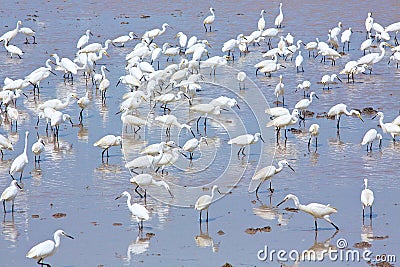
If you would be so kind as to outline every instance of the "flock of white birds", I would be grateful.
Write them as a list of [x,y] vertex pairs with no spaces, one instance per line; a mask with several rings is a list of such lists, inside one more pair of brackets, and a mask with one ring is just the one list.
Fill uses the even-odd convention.
[[[6,77],[0,96],[5,109],[1,114],[2,120],[18,129],[19,111],[22,107],[17,108],[16,100],[24,94],[23,90],[32,85],[35,98],[40,92],[40,83],[56,71],[61,72],[65,82],[72,83],[78,74],[84,75],[87,83],[93,83],[101,94],[101,102],[106,103],[107,91],[111,84],[107,77],[106,66],[101,66],[100,71],[96,71],[96,63],[108,54],[109,44],[120,48],[130,42],[137,41],[132,51],[126,55],[126,74],[120,77],[117,86],[121,83],[131,90],[123,96],[120,107],[121,119],[126,131],[130,126],[136,134],[149,123],[147,119],[139,116],[135,111],[145,102],[154,102],[154,108],[159,104],[165,114],[155,117],[155,122],[165,129],[166,140],[149,146],[142,150],[143,155],[126,163],[125,167],[137,174],[130,180],[139,196],[143,197],[139,190],[144,190],[144,199],[148,186],[162,186],[174,197],[167,182],[154,179],[154,174],[160,167],[163,176],[165,167],[174,164],[182,154],[192,161],[194,152],[203,142],[207,144],[207,136],[197,139],[192,127],[176,117],[170,107],[175,102],[188,100],[189,109],[199,115],[195,127],[199,135],[199,120],[204,117],[204,130],[206,136],[208,116],[218,116],[221,111],[239,107],[236,99],[220,96],[209,103],[191,104],[201,86],[203,68],[210,68],[209,75],[216,75],[217,68],[235,60],[235,55],[249,53],[249,46],[266,43],[270,50],[262,55],[268,58],[255,64],[256,74],[261,73],[270,76],[276,72],[282,71],[285,66],[277,61],[295,58],[294,62],[297,72],[304,72],[304,60],[302,50],[308,51],[308,57],[322,57],[321,61],[330,60],[332,65],[349,49],[352,37],[352,28],[343,29],[340,21],[336,27],[329,30],[329,39],[326,43],[316,38],[315,42],[304,43],[300,40],[295,42],[293,36],[289,33],[285,36],[281,35],[284,18],[281,2],[274,27],[268,29],[264,18],[265,10],[261,11],[256,30],[249,35],[239,34],[236,39],[229,40],[224,43],[221,50],[225,55],[210,57],[207,48],[211,44],[206,40],[198,40],[196,36],[189,37],[182,32],[176,34],[177,44],[165,43],[159,47],[156,43],[159,36],[172,28],[165,22],[160,29],[149,30],[140,36],[132,32],[114,39],[108,39],[103,44],[90,42],[91,31],[89,29],[76,43],[77,52],[74,59],[51,54],[44,67],[37,68],[23,78],[15,80]],[[365,21],[366,38],[360,48],[364,55],[357,60],[348,62],[340,73],[322,76],[323,89],[329,89],[336,79],[342,82],[338,75],[347,75],[348,82],[353,82],[357,74],[367,72],[371,73],[374,65],[379,63],[385,55],[386,47],[390,47],[393,54],[390,59],[398,64],[400,60],[400,48],[397,44],[396,34],[400,29],[400,22],[383,27],[375,21],[369,12]],[[286,140],[286,128],[297,123],[305,123],[307,112],[313,104],[314,97],[318,98],[315,92],[308,93],[311,83],[305,80],[296,87],[300,90],[304,90],[304,98],[295,104],[291,111],[284,106],[284,73],[282,73],[274,91],[277,107],[268,107],[264,112],[273,118],[266,127],[276,127],[276,142],[279,143],[281,129],[285,130]],[[65,100],[51,99],[37,105],[37,120],[46,119],[46,131],[49,125],[54,137],[54,143],[57,145],[60,125],[68,121],[74,125],[69,114],[63,113],[63,109],[75,102],[80,107],[79,123],[84,124],[83,111],[92,103],[91,95],[88,91],[81,99],[74,93],[67,94]],[[0,198],[6,214],[6,202],[12,202],[12,212],[14,212],[14,200],[21,188],[14,176],[18,172],[22,181],[24,169],[28,163],[28,131],[26,131],[24,151],[12,163],[9,172],[12,179],[11,185],[5,189]],[[317,230],[317,219],[323,219],[339,229],[328,216],[337,212],[337,208],[317,203],[302,205],[294,194],[288,194],[278,206],[286,200],[292,199],[297,208],[313,216]],[[36,44],[35,32],[29,28],[21,28],[22,22],[18,21],[14,29],[3,34],[0,39],[10,56],[20,61],[25,56],[21,49],[12,44],[18,33],[26,35],[26,44],[31,36]],[[59,230],[54,233],[54,242],[49,240],[39,244],[31,249],[26,256],[38,260],[38,264],[47,265],[42,261],[56,252],[62,235],[72,238],[63,231]],[[278,168],[272,165],[262,168],[251,179],[257,182],[256,193],[263,182],[270,180],[270,192],[274,192],[271,183],[272,177],[281,171],[285,165],[292,169],[286,159],[278,162]],[[137,203],[131,204],[132,195],[125,191],[118,198],[127,196],[127,205],[130,211],[137,219],[140,231],[143,227],[143,221],[149,220],[149,212],[144,205]],[[246,147],[259,141],[264,141],[260,133],[244,134],[230,140],[228,144],[239,146],[238,156],[244,153]],[[340,103],[328,110],[326,116],[336,118],[339,133],[341,116],[356,116],[362,120],[360,110],[347,110],[346,104]],[[114,146],[122,146],[121,136],[107,135],[92,144],[102,149],[102,160],[108,157],[108,150]],[[394,141],[396,136],[400,134],[400,116],[390,123],[383,122],[384,116],[383,112],[377,112],[382,133],[390,134]],[[194,136],[181,147],[170,140],[171,126],[186,130]],[[211,195],[201,196],[195,204],[195,209],[200,211],[200,224],[202,220],[202,212],[206,210],[208,219],[208,209],[213,200],[215,191],[221,193],[216,185],[211,189]],[[365,178],[365,188],[360,195],[363,208],[370,207],[370,214],[372,218],[373,193],[367,186],[368,182]],[[382,135],[375,129],[369,129],[363,138],[362,145],[366,145],[368,150],[372,150],[372,143],[376,140],[382,141]],[[40,155],[46,149],[43,138],[38,138],[31,149],[35,157],[35,163],[40,161]],[[320,126],[313,123],[309,128],[309,135],[308,150],[314,137],[317,150]],[[203,24],[206,32],[211,32],[216,17],[214,8],[210,8],[210,15],[204,19]],[[4,136],[0,134],[0,150],[3,158],[3,150],[13,150],[13,144]],[[245,90],[246,73],[242,71],[237,76],[240,90]],[[175,60],[161,70],[159,60],[169,61]],[[380,52],[371,52],[375,43]],[[273,48],[274,38],[279,39],[277,46]],[[395,33],[392,45],[391,33]]]

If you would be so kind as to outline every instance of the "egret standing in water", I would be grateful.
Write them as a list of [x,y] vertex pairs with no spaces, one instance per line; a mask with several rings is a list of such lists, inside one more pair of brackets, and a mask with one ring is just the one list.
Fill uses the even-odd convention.
[[331,221],[329,216],[333,213],[337,213],[337,209],[329,205],[325,205],[317,203],[311,203],[307,205],[304,205],[300,204],[298,197],[292,194],[288,194],[277,206],[277,207],[289,199],[293,200],[295,205],[298,209],[303,211],[309,214],[314,217],[315,225],[315,231],[319,230],[318,229],[317,224],[317,219],[322,219],[328,222],[333,226],[334,226],[336,230],[339,230],[338,226],[337,226]]
[[[237,79],[239,82],[239,88],[240,90],[245,89],[245,82],[244,82],[247,76],[245,72],[242,71],[237,74]],[[242,85],[243,83],[243,87]]]
[[26,131],[25,136],[25,144],[23,153],[21,154],[16,158],[14,160],[11,165],[9,172],[9,173],[14,181],[15,180],[13,176],[15,173],[20,172],[20,181],[21,183],[23,172],[25,167],[28,163],[27,151],[28,139],[29,133],[30,132]]
[[203,23],[206,33],[207,31],[207,26],[205,25],[209,25],[209,30],[211,33],[211,24],[214,22],[215,18],[214,8],[211,7],[210,9],[211,15],[207,16],[203,21]]
[[283,17],[282,8],[282,3],[280,3],[279,9],[279,13],[275,20],[275,26],[278,28],[282,28]]
[[395,141],[395,137],[396,135],[400,135],[400,126],[397,125],[393,123],[383,123],[384,115],[382,112],[378,112],[372,119],[373,119],[378,116],[379,117],[380,117],[379,121],[381,128],[383,132],[391,135],[393,140],[394,143]]
[[255,133],[254,135],[248,134],[238,136],[228,141],[228,144],[240,146],[241,147],[237,153],[238,157],[241,151],[243,156],[247,155],[244,152],[246,146],[249,145],[257,143],[259,140],[259,138],[262,142],[266,142],[262,139],[261,133]]
[[22,189],[20,185],[18,184],[16,180],[12,180],[12,181],[9,187],[6,188],[1,195],[0,200],[1,201],[3,201],[4,214],[6,211],[5,202],[7,202],[11,201],[12,203],[12,212],[14,212],[14,201],[16,196],[17,196],[19,189]]
[[364,190],[362,190],[361,195],[361,200],[363,207],[363,209],[362,214],[364,219],[364,211],[365,207],[370,207],[370,218],[372,218],[372,207],[374,200],[374,195],[373,191],[367,188],[368,186],[368,179],[364,179]]
[[10,140],[4,136],[0,134],[0,147],[1,157],[2,155],[1,159],[3,159],[4,154],[3,153],[3,149],[7,149],[13,151],[13,146]]
[[274,126],[277,128],[276,141],[278,144],[279,142],[279,135],[281,128],[285,128],[285,139],[287,139],[286,131],[286,127],[293,124],[297,123],[299,116],[299,112],[297,109],[293,109],[292,114],[288,114],[280,116],[267,123],[266,127],[269,127]]
[[282,95],[282,106],[284,106],[284,83],[282,81],[283,77],[281,74],[279,77],[279,82],[276,86],[274,92],[274,93],[276,97],[277,107],[278,105],[278,99],[279,95]]
[[43,262],[45,258],[49,257],[55,254],[58,249],[60,245],[60,240],[62,235],[63,235],[69,238],[74,239],[73,237],[67,234],[62,230],[57,230],[54,234],[54,241],[52,240],[48,240],[41,243],[40,243],[32,248],[30,250],[26,255],[27,258],[33,258],[39,260],[36,262],[42,266],[44,265],[49,266],[51,265]]
[[93,146],[95,146],[99,147],[103,149],[102,154],[102,161],[104,157],[104,153],[107,152],[106,156],[109,157],[108,153],[108,149],[113,146],[121,146],[122,149],[122,140],[121,136],[107,135],[106,135],[94,143]]
[[131,204],[131,196],[129,192],[125,191],[120,195],[114,199],[116,200],[124,196],[128,197],[127,198],[127,205],[132,215],[136,217],[137,223],[138,223],[139,231],[143,229],[143,221],[145,221],[149,220],[149,211],[143,206],[137,203]]
[[195,204],[195,209],[200,211],[200,216],[199,220],[201,224],[202,213],[203,209],[207,211],[207,215],[206,222],[208,223],[208,209],[213,200],[214,194],[216,190],[221,194],[222,194],[219,190],[217,185],[214,185],[212,188],[211,195],[204,195],[198,198],[198,199]]
[[170,188],[168,184],[164,181],[156,181],[151,174],[140,174],[139,175],[133,176],[130,180],[130,182],[136,185],[135,191],[142,199],[143,197],[143,196],[138,190],[139,187],[143,189],[144,189],[145,193],[144,194],[144,198],[146,198],[147,192],[147,187],[152,185],[159,186],[163,186],[168,192],[171,196],[172,197],[174,197],[170,190]]
[[315,92],[311,92],[309,98],[310,99],[303,99],[297,102],[295,106],[295,109],[297,109],[303,112],[303,119],[305,125],[305,121],[307,110],[307,109],[311,104],[313,100],[313,96],[314,96],[318,99],[319,99]]
[[345,114],[346,116],[350,116],[355,115],[363,122],[364,122],[359,111],[355,110],[347,111],[347,107],[345,104],[341,103],[332,107],[328,112],[328,117],[335,116],[335,117],[337,121],[337,129],[339,132],[340,124],[340,120],[342,115]]
[[272,165],[263,168],[256,172],[254,176],[252,177],[252,181],[260,181],[255,191],[257,196],[259,188],[262,184],[264,182],[267,180],[270,180],[270,184],[269,189],[272,194],[274,190],[272,187],[272,177],[283,170],[284,164],[288,166],[294,173],[295,171],[289,164],[286,160],[282,160],[278,162],[278,168]]
[[367,145],[367,153],[369,150],[372,151],[372,145],[374,140],[379,140],[379,148],[381,148],[382,142],[382,135],[377,132],[377,130],[373,129],[369,129],[371,130],[367,131],[363,138],[361,145]]
[[38,162],[40,162],[40,155],[45,149],[45,144],[43,139],[41,138],[39,138],[38,141],[33,144],[31,149],[35,156],[35,163]]
[[190,153],[189,158],[191,161],[193,158],[193,151],[199,146],[201,142],[205,142],[208,145],[206,137],[201,137],[199,140],[195,138],[193,138],[187,141],[182,147],[183,151],[186,151]]
[[317,139],[319,134],[319,130],[320,126],[317,124],[312,124],[309,129],[310,137],[308,143],[308,150],[310,150],[310,146],[312,137],[315,137],[315,141],[316,151],[317,149],[318,143]]

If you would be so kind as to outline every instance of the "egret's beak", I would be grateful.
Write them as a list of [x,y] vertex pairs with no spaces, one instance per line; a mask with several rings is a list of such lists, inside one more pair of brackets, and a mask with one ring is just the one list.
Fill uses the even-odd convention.
[[206,140],[205,138],[205,142],[208,147],[208,145],[207,138]]
[[229,110],[224,108],[220,108],[220,109],[225,111],[229,111]]
[[28,97],[25,93],[22,93],[27,99]]
[[102,53],[108,57],[110,57],[110,55],[105,51]]
[[123,196],[121,195],[117,197],[114,199],[117,200]]
[[240,108],[240,107],[237,103],[236,106],[239,110]]
[[120,85],[121,80],[117,80],[119,81],[117,82],[116,87],[118,87],[119,83]]
[[70,121],[72,128],[74,125],[71,119],[68,121]]
[[190,99],[190,97],[185,93],[182,94],[188,99]]
[[314,95],[318,100],[319,98],[315,93]]
[[186,158],[188,157],[184,154],[184,153],[180,151],[180,154]]
[[286,68],[284,65],[280,65],[281,67]]
[[358,115],[357,115],[362,122],[364,122],[364,121],[359,113]]
[[341,79],[337,76],[337,79],[342,83],[343,83]]
[[300,43],[304,45],[302,46],[306,46],[307,45],[303,42]]
[[262,142],[266,143],[265,142],[261,135],[260,134],[260,138],[262,141]]
[[293,54],[294,52],[291,50],[287,48],[285,48]]
[[212,48],[211,44],[207,43],[205,44],[210,47],[211,48]]
[[278,203],[276,207],[280,206],[280,205],[286,201],[288,199],[283,199],[279,204]]
[[20,189],[22,190],[22,187],[17,183],[16,182],[16,186]]
[[141,96],[142,99],[147,102],[146,98],[143,96]]
[[64,234],[65,236],[69,238],[73,239],[75,238],[65,233]]
[[295,171],[288,163],[287,165],[294,173]]
[[195,137],[195,135],[192,129],[190,129],[191,134],[192,132],[193,137]]
[[110,72],[109,69],[105,68],[104,69],[109,72]]
[[45,145],[44,141],[42,139],[41,143],[44,145]]
[[94,36],[92,32],[91,31],[89,32],[91,36]]
[[49,72],[56,76],[56,73],[52,72],[54,71],[49,70]]
[[114,114],[116,115],[120,114],[122,111],[121,109],[120,111],[119,111],[116,113]]

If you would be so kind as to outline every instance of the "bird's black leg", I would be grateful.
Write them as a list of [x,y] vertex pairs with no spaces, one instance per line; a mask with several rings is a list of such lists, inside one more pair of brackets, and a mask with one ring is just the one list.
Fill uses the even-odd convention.
[[138,191],[139,185],[137,185],[136,189],[135,187],[135,191],[142,199],[143,197],[143,195]]
[[206,221],[208,224],[208,208],[207,211],[207,216]]
[[3,200],[3,205],[4,213],[6,213],[5,200]]
[[315,218],[315,231],[317,231],[317,220]]
[[272,194],[274,191],[274,189],[272,187],[272,181],[270,178],[270,182],[269,189]]
[[335,227],[336,230],[339,230],[338,226],[337,226],[332,222],[331,221],[331,225]]
[[242,155],[245,156],[247,154],[244,153],[245,147],[243,147],[242,151]]
[[206,26],[207,25],[203,24],[206,32],[208,31]]
[[370,206],[370,219],[372,219],[372,206]]

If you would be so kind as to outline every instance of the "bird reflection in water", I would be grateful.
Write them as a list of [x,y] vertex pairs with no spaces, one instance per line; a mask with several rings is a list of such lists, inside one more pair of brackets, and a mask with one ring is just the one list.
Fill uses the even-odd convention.
[[2,225],[2,231],[1,233],[4,238],[6,241],[10,241],[14,243],[16,242],[19,234],[18,235],[17,229],[14,222],[14,217],[13,213],[11,216],[11,220],[6,220],[6,214],[4,214]]
[[202,230],[202,224],[200,224],[200,231],[199,235],[195,236],[195,240],[198,247],[212,247],[212,251],[215,253],[218,252],[219,248],[220,242],[216,243],[214,243],[213,239],[209,236],[208,223],[207,221],[206,226],[206,230],[205,234]]
[[329,255],[328,251],[336,251],[339,249],[334,245],[330,244],[332,240],[337,234],[340,231],[336,230],[334,234],[323,242],[317,242],[318,231],[314,231],[315,233],[314,239],[314,243],[309,249],[301,251],[299,251],[299,256],[296,260],[293,265],[288,265],[281,263],[281,266],[299,266],[300,261],[301,262],[322,262],[324,258],[325,257]]
[[274,207],[272,204],[272,194],[270,194],[270,198],[269,196],[270,201],[269,205],[263,204],[263,203],[258,197],[257,200],[261,205],[257,207],[254,207],[253,210],[254,214],[265,220],[273,220],[277,219],[278,226],[279,225],[284,226],[288,225],[289,221],[293,215],[294,214],[291,214],[287,216],[287,213],[280,213],[278,208]]
[[372,220],[370,220],[370,224],[369,225],[365,225],[363,224],[361,228],[361,242],[365,242],[369,244],[372,244],[373,238],[373,233]]
[[127,255],[125,259],[129,264],[131,260],[131,254],[136,255],[142,254],[143,253],[147,251],[150,245],[150,239],[155,235],[152,233],[146,233],[145,237],[143,237],[143,232],[139,231],[137,238],[130,243],[127,249]]
[[89,131],[87,127],[85,127],[81,124],[77,124],[73,126],[75,127],[79,127],[79,130],[77,134],[79,140],[84,141],[86,143],[88,143],[89,137],[88,138],[89,132]]

